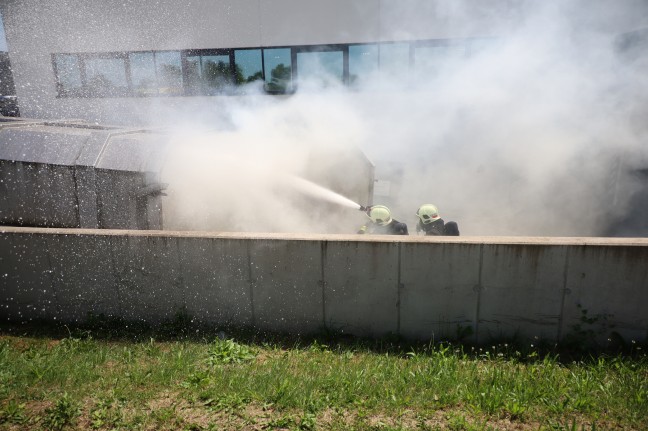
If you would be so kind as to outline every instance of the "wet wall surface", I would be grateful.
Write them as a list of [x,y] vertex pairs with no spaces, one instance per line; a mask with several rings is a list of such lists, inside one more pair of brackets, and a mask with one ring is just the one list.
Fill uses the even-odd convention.
[[4,321],[83,321],[91,313],[153,323],[172,318],[181,309],[199,321],[215,325],[248,326],[303,335],[324,329],[361,336],[379,337],[396,334],[408,338],[424,340],[458,339],[482,344],[508,338],[556,341],[586,330],[607,338],[613,331],[627,341],[645,341],[648,337],[648,239],[614,238],[449,237],[444,238],[336,235],[312,235],[61,229],[0,227],[0,318]]

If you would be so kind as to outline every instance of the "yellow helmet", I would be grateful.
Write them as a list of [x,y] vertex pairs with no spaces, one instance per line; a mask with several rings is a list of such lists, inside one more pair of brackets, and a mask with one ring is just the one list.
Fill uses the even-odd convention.
[[370,208],[367,214],[372,221],[377,224],[383,226],[388,225],[392,220],[390,210],[386,206],[380,205],[375,205]]
[[423,224],[428,224],[440,218],[437,207],[432,204],[425,204],[420,206],[416,214],[420,219]]

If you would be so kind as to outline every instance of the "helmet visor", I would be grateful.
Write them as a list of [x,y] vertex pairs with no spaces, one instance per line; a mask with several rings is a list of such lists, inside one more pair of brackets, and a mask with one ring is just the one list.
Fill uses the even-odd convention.
[[423,224],[427,224],[431,223],[439,218],[438,214],[431,214],[433,215],[425,214],[419,214],[419,216]]
[[380,218],[377,218],[374,220],[377,225],[383,226],[388,225],[391,221],[391,217],[388,217],[388,218],[384,220]]

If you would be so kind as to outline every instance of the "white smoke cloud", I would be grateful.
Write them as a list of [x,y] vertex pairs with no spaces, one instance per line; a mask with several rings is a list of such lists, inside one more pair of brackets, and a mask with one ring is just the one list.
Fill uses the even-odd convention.
[[[334,98],[313,96],[296,96],[283,100],[273,100],[263,96],[251,107],[248,103],[243,106],[233,103],[229,106],[229,127],[225,130],[192,132],[186,128],[176,129],[162,177],[163,181],[169,183],[169,194],[164,203],[166,229],[188,229],[281,232],[353,232],[355,225],[363,221],[353,202],[326,190],[304,181],[303,178],[322,179],[324,184],[333,184],[337,175],[351,182],[362,173],[338,171],[348,165],[348,160],[359,160],[354,153],[351,159],[347,148],[357,148],[364,140],[362,123],[355,117],[356,113],[339,105]],[[365,190],[356,190],[360,195],[368,193],[369,178],[364,175]]]
[[[648,101],[648,80],[644,71],[627,65],[614,49],[617,34],[648,24],[638,19],[646,8],[642,2],[630,1],[621,3],[570,1],[565,2],[526,2],[523,8],[507,10],[506,28],[488,29],[497,35],[483,50],[467,59],[450,55],[434,74],[413,71],[408,78],[386,80],[384,76],[369,81],[361,92],[349,92],[337,87],[317,92],[311,88],[286,98],[251,97],[229,100],[218,115],[222,124],[212,123],[219,131],[199,137],[189,137],[185,128],[164,176],[172,185],[168,201],[171,225],[184,228],[300,232],[353,232],[363,218],[345,206],[320,208],[304,201],[302,193],[286,184],[289,175],[308,176],[314,150],[360,147],[376,165],[378,179],[390,180],[392,195],[373,202],[388,204],[396,218],[407,223],[413,232],[416,208],[423,203],[436,203],[444,219],[458,221],[462,235],[510,235],[587,236],[604,234],[606,226],[622,214],[641,184],[626,171],[646,165],[646,129],[642,122]],[[467,34],[478,14],[464,2],[443,12]],[[342,183],[353,175],[337,168],[334,162],[321,160],[330,183]]]

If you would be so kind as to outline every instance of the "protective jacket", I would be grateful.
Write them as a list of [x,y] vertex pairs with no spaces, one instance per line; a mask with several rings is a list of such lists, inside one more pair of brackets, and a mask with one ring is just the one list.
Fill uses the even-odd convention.
[[417,232],[424,231],[426,236],[459,236],[459,231],[458,226],[456,222],[452,221],[445,223],[443,219],[438,219],[428,224],[424,224],[419,220],[416,228]]

